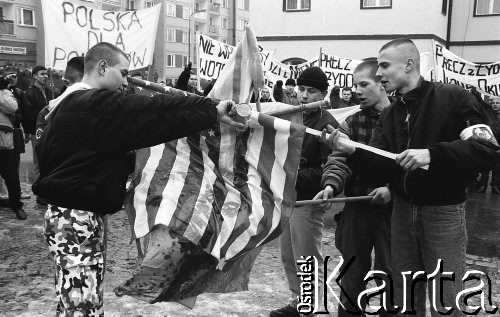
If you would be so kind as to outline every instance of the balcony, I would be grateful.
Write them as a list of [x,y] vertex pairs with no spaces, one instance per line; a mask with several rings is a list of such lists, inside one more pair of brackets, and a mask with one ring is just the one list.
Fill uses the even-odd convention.
[[219,28],[215,25],[209,25],[208,28],[208,33],[212,35],[218,35],[219,33]]
[[10,20],[0,20],[0,34],[5,35],[5,34],[14,35],[14,22]]
[[222,6],[218,3],[210,3],[208,6],[208,11],[213,14],[217,14],[216,15],[220,14],[220,6]]

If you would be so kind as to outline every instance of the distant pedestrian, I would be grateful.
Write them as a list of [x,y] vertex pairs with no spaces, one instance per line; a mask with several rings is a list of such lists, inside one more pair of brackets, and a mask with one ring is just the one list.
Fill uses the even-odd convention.
[[13,72],[11,73],[4,73],[0,75],[0,175],[4,180],[7,188],[9,200],[9,205],[18,219],[23,220],[28,217],[23,209],[23,204],[21,201],[21,190],[19,176],[19,172],[20,156],[15,147],[14,132],[16,125],[16,120],[15,115],[18,108],[18,102],[15,97],[10,88],[15,86],[17,73]]
[[297,93],[295,92],[295,88],[296,84],[294,79],[290,78],[286,80],[285,85],[283,100],[283,104],[284,103],[292,105],[296,105],[295,106],[299,104],[297,97]]
[[[44,66],[38,65],[33,68],[32,73],[34,80],[34,84],[26,91],[23,102],[23,126],[25,134],[25,143],[31,141],[32,148],[36,148],[36,123],[39,113],[49,102],[51,100],[57,97],[57,93],[48,87],[48,71]],[[38,161],[33,149],[34,175],[35,182],[39,175]],[[42,205],[46,205],[45,200],[41,197],[37,197],[36,202]]]
[[269,88],[265,87],[261,89],[261,95],[260,102],[272,102],[271,96]]
[[279,80],[277,80],[273,88],[273,97],[275,101],[279,102],[283,102],[284,98],[283,83],[283,81]]

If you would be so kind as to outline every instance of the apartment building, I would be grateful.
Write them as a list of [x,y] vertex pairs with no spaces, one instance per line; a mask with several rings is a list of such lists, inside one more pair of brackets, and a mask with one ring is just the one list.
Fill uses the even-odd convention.
[[29,67],[34,66],[36,62],[37,42],[37,27],[41,22],[36,15],[37,6],[35,0],[0,0],[0,66],[9,65],[14,65],[20,67]]
[[500,60],[500,0],[421,0],[417,1],[385,0],[286,0],[280,1],[252,0],[250,7],[250,19],[260,44],[268,51],[276,50],[275,57],[287,63],[299,63],[318,56],[320,48],[331,54],[350,58],[359,59],[377,55],[379,48],[389,40],[401,37],[412,38],[421,51],[430,51],[433,39],[447,46],[451,51],[465,59],[474,62],[492,62]]
[[161,2],[163,6],[160,24],[163,34],[159,30],[158,38],[164,40],[156,42],[154,68],[158,73],[160,78],[165,80],[168,85],[174,85],[178,77],[189,61],[193,63],[193,69],[197,68],[196,39],[195,33],[199,32],[217,40],[234,46],[242,36],[245,24],[249,21],[250,0],[169,0]]

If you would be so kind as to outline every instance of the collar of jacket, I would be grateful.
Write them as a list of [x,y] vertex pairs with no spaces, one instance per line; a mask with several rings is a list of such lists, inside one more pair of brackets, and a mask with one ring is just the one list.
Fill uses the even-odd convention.
[[423,90],[423,84],[425,81],[424,79],[421,75],[417,84],[417,87],[410,91],[404,94],[401,94],[397,92],[395,94],[396,102],[399,102],[403,104],[414,101],[415,100],[420,96]]

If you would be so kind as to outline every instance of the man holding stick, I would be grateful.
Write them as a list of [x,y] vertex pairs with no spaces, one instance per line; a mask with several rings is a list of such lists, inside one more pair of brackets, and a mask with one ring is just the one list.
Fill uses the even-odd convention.
[[[292,293],[292,300],[287,306],[270,312],[270,317],[291,317],[300,315],[297,309],[298,299],[300,295],[300,280],[297,275],[299,271],[297,261],[308,256],[315,256],[319,264],[323,259],[321,251],[324,210],[323,206],[304,205],[306,206],[296,207],[288,219],[283,218],[280,240],[281,256],[290,289]],[[306,134],[303,141],[301,156],[296,185],[297,200],[311,199],[321,188],[322,165],[326,162],[329,152],[328,146],[322,143],[316,136]],[[327,94],[328,83],[327,76],[319,67],[310,67],[303,71],[297,79],[298,89],[298,99],[301,104],[307,104],[323,100]],[[338,126],[337,122],[324,108],[304,111],[303,119],[305,126],[318,130],[322,130],[328,125]],[[320,267],[320,282],[323,274]],[[344,166],[344,173],[347,173],[348,168]]]
[[[383,271],[390,275],[390,224],[392,205],[388,203],[391,201],[391,195],[384,183],[376,184],[377,188],[365,183],[357,174],[353,174],[345,186],[344,192],[347,197],[373,195],[373,200],[361,202],[346,202],[344,209],[341,214],[335,233],[335,245],[342,255],[346,264],[351,258],[355,257],[354,261],[341,279],[341,284],[345,292],[341,293],[341,304],[338,313],[339,317],[355,315],[364,315],[359,311],[365,309],[366,303],[361,307],[356,306],[359,294],[366,288],[364,277],[370,271],[372,264],[372,250],[375,249],[375,258],[374,269]],[[365,60],[354,69],[353,79],[357,94],[361,102],[361,111],[350,116],[340,124],[339,130],[347,135],[351,140],[365,144],[369,143],[374,129],[382,111],[389,106],[390,102],[385,91],[376,75],[377,69],[377,62],[376,58]],[[332,198],[334,193],[339,193],[337,189],[343,187],[344,180],[337,167],[337,158],[342,152],[334,152],[324,166],[322,184],[324,189],[314,199]],[[385,317],[385,312],[380,314]]]
[[103,215],[116,213],[122,208],[126,181],[134,166],[132,150],[156,145],[189,135],[212,126],[217,120],[240,128],[244,125],[232,121],[228,115],[228,107],[233,105],[232,101],[215,102],[210,99],[194,96],[170,96],[158,94],[153,97],[121,94],[118,90],[126,78],[129,61],[125,53],[112,44],[101,42],[89,49],[84,58],[84,76],[82,82],[70,86],[49,115],[49,123],[41,136],[37,150],[41,175],[33,187],[33,192],[47,199],[49,206],[45,215],[44,235],[56,265],[56,275],[57,313],[66,316],[103,316],[103,286],[105,245],[103,241]]
[[[467,240],[465,221],[466,188],[479,171],[492,168],[498,158],[498,145],[489,127],[485,125],[474,97],[459,86],[425,81],[420,75],[420,58],[418,49],[410,39],[396,39],[385,44],[379,52],[377,76],[387,92],[396,92],[397,100],[383,111],[369,145],[398,154],[394,161],[364,150],[358,149],[341,141],[349,137],[329,126],[331,134],[327,141],[325,130],[322,137],[333,149],[349,154],[348,164],[365,181],[374,184],[389,183],[391,190],[395,193],[391,224],[391,250],[395,303],[403,314],[414,314],[425,317],[426,280],[431,286],[428,276],[434,274],[433,278],[440,282],[428,288],[431,301],[432,316],[443,314],[462,316],[461,308],[454,305],[457,295],[463,287],[461,278],[464,277]],[[406,272],[415,272],[424,271],[424,281],[412,283],[413,274],[402,274]],[[454,273],[454,277],[450,278],[448,272]]]

